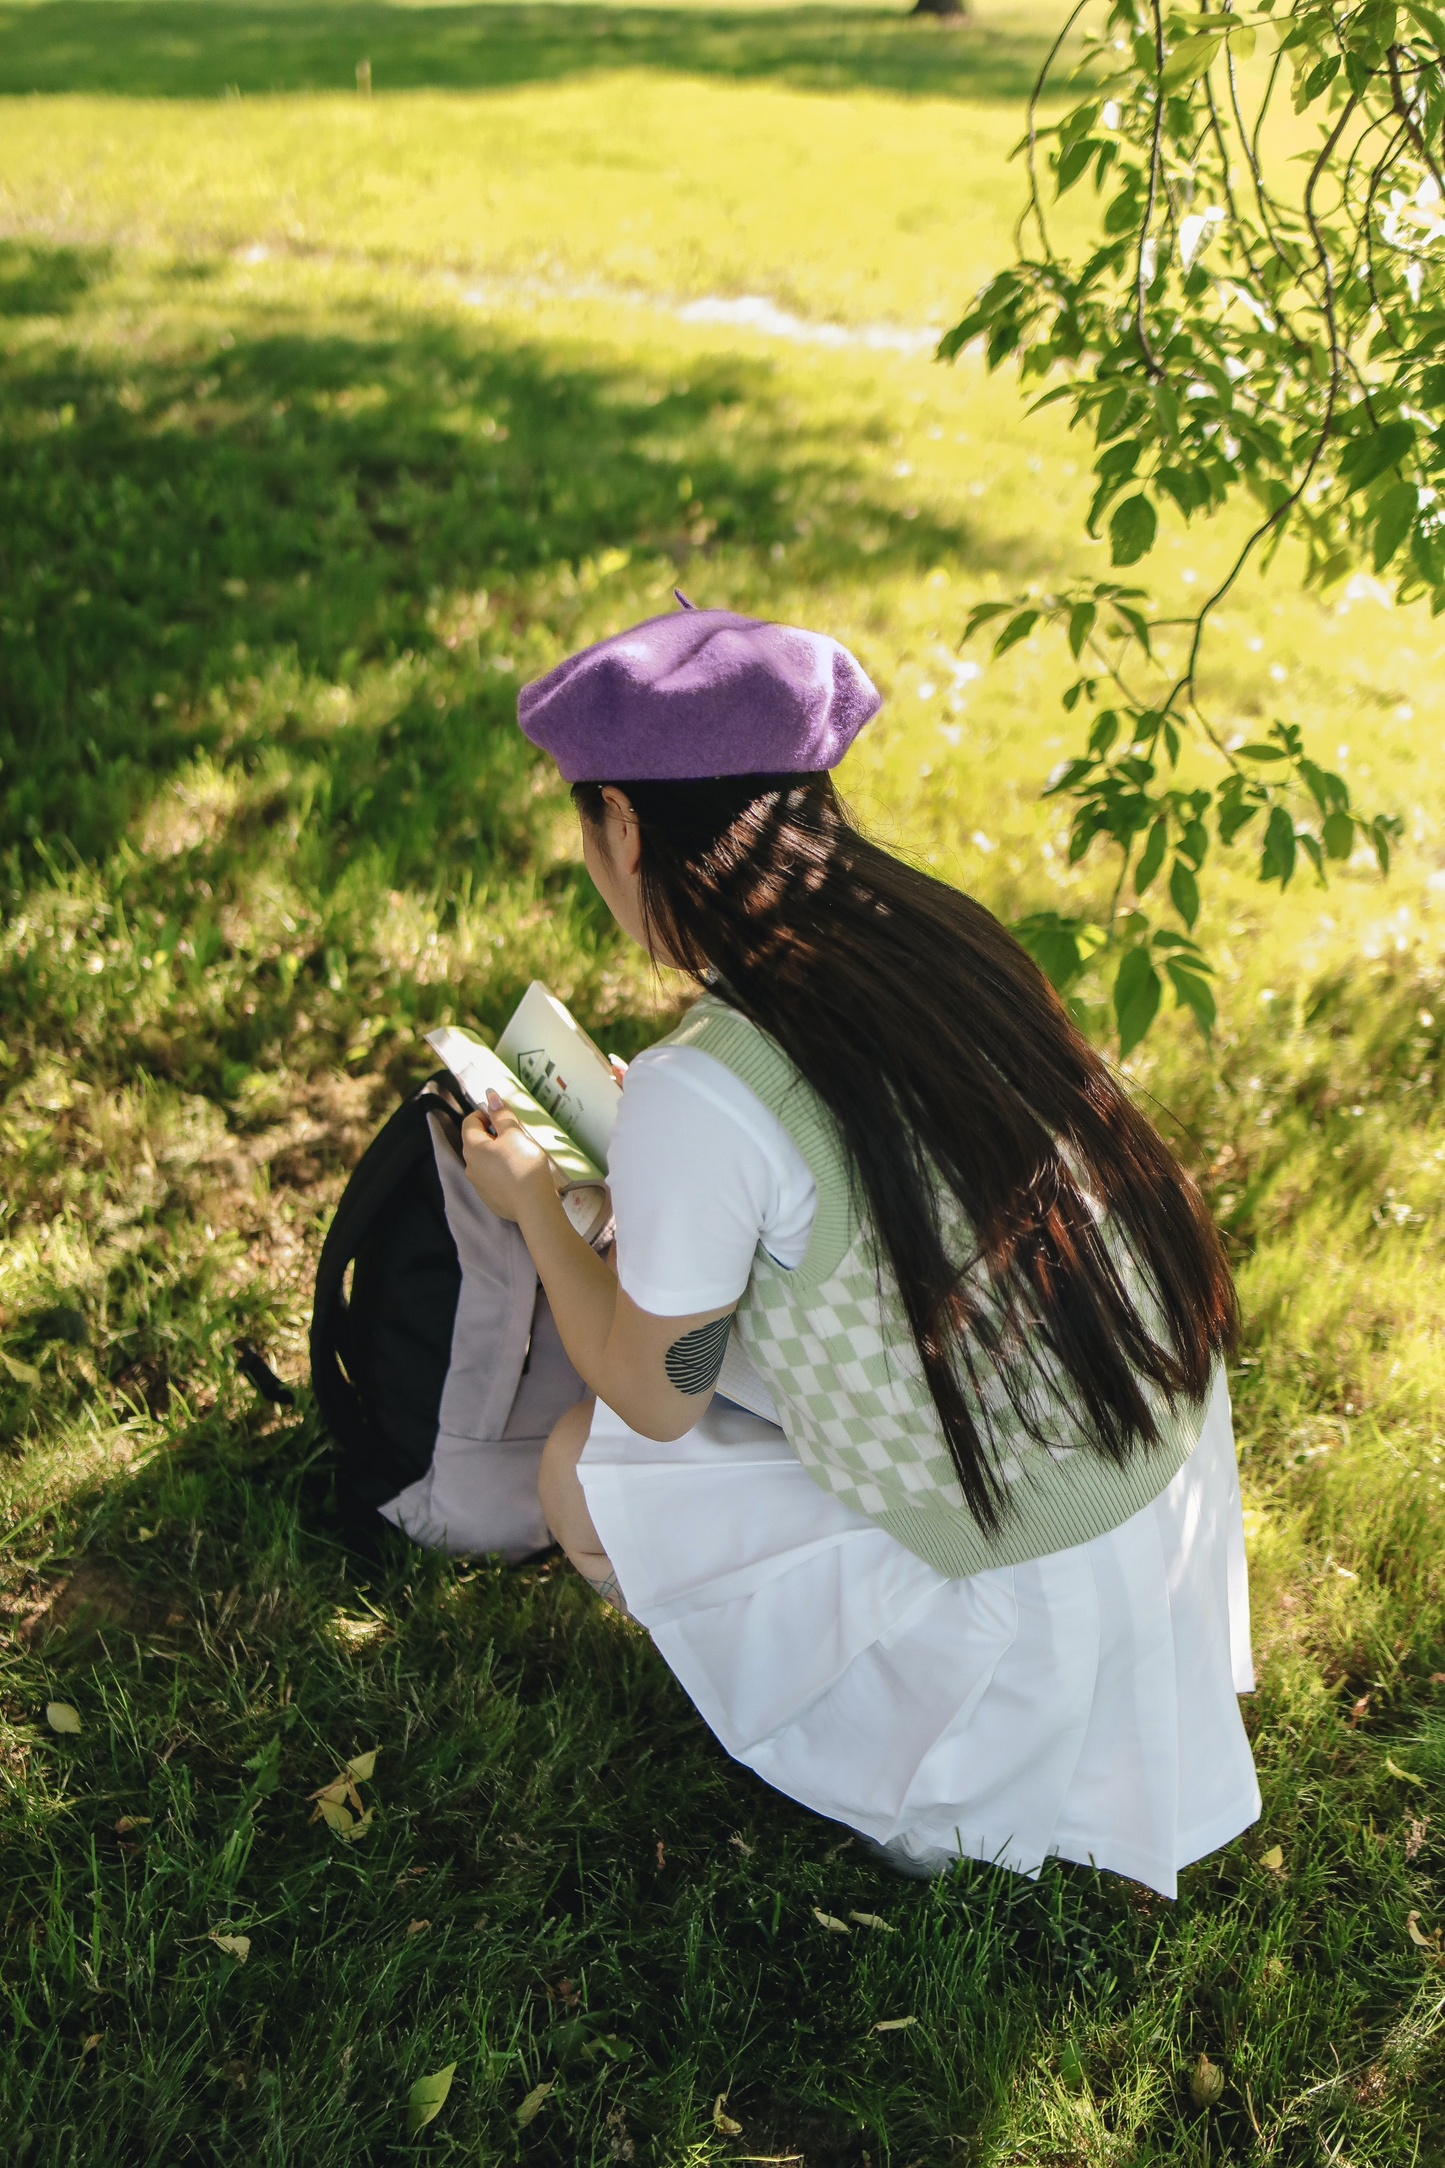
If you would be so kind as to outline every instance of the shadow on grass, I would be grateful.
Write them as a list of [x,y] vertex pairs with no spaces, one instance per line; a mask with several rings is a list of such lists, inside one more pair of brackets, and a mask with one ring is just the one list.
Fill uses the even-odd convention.
[[[58,837],[83,858],[106,853],[166,776],[201,752],[248,773],[281,743],[323,776],[307,825],[315,848],[380,850],[397,880],[434,878],[453,853],[475,863],[478,844],[505,857],[531,764],[513,725],[520,653],[557,629],[551,604],[608,553],[630,568],[627,601],[665,592],[682,565],[706,596],[706,557],[745,562],[787,549],[790,579],[846,580],[982,559],[982,537],[882,499],[861,451],[787,411],[768,362],[698,356],[686,380],[507,340],[492,326],[352,313],[344,333],[283,321],[273,309],[178,355],[143,356],[101,343],[17,346],[0,373],[0,842]],[[38,289],[76,279],[71,251],[48,263],[31,249],[25,275]]]
[[[723,2092],[753,2154],[833,2168],[949,2157],[948,2131],[973,2130],[979,2152],[1054,2005],[1095,2010],[1129,1989],[1158,1930],[1124,1888],[1074,1868],[1047,1868],[1037,1884],[973,1864],[935,1887],[894,1881],[839,1829],[770,1790],[719,1750],[643,1634],[600,1611],[558,1560],[512,1568],[405,1552],[360,1579],[306,1519],[308,1424],[267,1425],[236,1409],[200,1418],[132,1477],[90,1476],[61,1510],[86,1526],[87,1551],[37,1581],[8,1682],[21,1708],[61,1693],[82,1712],[82,1732],[38,1747],[66,1808],[22,1825],[19,1789],[0,1796],[0,1830],[27,1865],[11,1893],[12,1972],[32,2017],[2,2067],[23,2081],[33,2163],[113,2168],[139,2160],[365,2168],[401,2158],[406,2090],[423,2071],[460,2066],[444,2132],[457,2159],[516,2159],[516,2111],[540,2076],[554,2094],[524,2143],[537,2164],[702,2158],[711,2102]],[[316,1819],[311,1799],[348,1756],[375,1747],[381,1755],[363,1790],[375,1825],[348,1847]],[[888,1921],[868,1954],[816,1927],[821,1905]],[[872,2012],[932,2012],[909,2047],[870,2032]],[[212,1931],[249,1935],[244,1970],[214,1948]],[[80,2088],[76,2043],[100,2035]]]
[[69,314],[111,269],[114,253],[106,247],[69,247],[50,249],[17,240],[0,240],[0,317],[51,317]]
[[348,3],[304,8],[215,0],[201,7],[183,0],[53,0],[53,5],[0,7],[0,94],[97,92],[161,98],[354,89],[357,62],[369,58],[375,90],[502,88],[624,67],[773,82],[818,90],[870,90],[1015,102],[1027,96],[1052,35],[984,17],[961,28],[869,8],[655,8],[573,5],[414,7]]

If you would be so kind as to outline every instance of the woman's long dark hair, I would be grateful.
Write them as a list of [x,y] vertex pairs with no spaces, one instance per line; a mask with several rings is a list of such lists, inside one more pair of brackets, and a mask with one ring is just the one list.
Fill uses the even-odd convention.
[[[1173,1402],[1205,1395],[1216,1354],[1233,1346],[1238,1320],[1229,1266],[1198,1189],[1087,1042],[1030,956],[977,901],[885,852],[853,828],[826,773],[672,782],[619,781],[641,824],[641,901],[650,944],[770,1034],[833,1114],[851,1159],[860,1203],[893,1274],[968,1507],[986,1530],[999,1527],[1007,1497],[980,1387],[994,1377],[1031,1433],[1047,1443],[1035,1387],[1047,1373],[1070,1383],[1096,1448],[1118,1464],[1160,1435],[1145,1380]],[[605,855],[606,804],[599,783],[573,786],[578,811]],[[1142,1272],[1144,1307],[1120,1271],[1119,1239]],[[962,1254],[952,1193],[971,1226]],[[1103,1237],[1100,1208],[1115,1228],[1115,1249]]]

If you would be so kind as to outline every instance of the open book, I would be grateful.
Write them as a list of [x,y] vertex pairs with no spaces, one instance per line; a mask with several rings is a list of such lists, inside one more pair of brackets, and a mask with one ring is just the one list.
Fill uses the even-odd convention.
[[607,1058],[545,986],[534,980],[492,1051],[462,1027],[444,1026],[425,1036],[472,1106],[485,1106],[487,1090],[494,1090],[552,1162],[570,1221],[590,1241],[610,1215],[604,1184],[608,1144],[620,1101],[621,1085]]
[[[464,1029],[442,1026],[426,1038],[472,1105],[485,1105],[487,1090],[494,1089],[553,1163],[567,1216],[586,1240],[593,1241],[610,1219],[610,1203],[604,1183],[609,1141],[620,1103],[621,1087],[608,1059],[542,983],[533,981],[492,1051]],[[775,1424],[779,1415],[767,1386],[745,1352],[734,1327],[717,1384],[717,1393]]]

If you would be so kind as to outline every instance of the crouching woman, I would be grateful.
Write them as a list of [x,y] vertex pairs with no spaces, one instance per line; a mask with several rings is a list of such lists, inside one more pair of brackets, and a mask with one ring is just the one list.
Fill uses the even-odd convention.
[[631,1065],[609,1157],[617,1236],[615,1277],[568,1225],[541,1156],[500,1107],[463,1132],[470,1177],[488,1205],[520,1224],[588,1398],[557,1425],[542,1467],[547,1521],[580,1571],[640,1620],[724,1747],[773,1786],[872,1840],[904,1872],[935,1873],[961,1853],[1034,1874],[1048,1855],[1095,1863],[1174,1895],[1177,1870],[1234,1837],[1258,1815],[1258,1787],[1235,1695],[1252,1687],[1240,1501],[1224,1367],[1237,1323],[1229,1267],[1196,1187],[1081,1034],[1028,955],[974,900],[885,852],[851,826],[827,773],[879,701],[855,660],[823,635],[687,607],[576,655],[522,694],[521,722],[573,785],[588,872],[623,930],[702,990],[680,1028]]

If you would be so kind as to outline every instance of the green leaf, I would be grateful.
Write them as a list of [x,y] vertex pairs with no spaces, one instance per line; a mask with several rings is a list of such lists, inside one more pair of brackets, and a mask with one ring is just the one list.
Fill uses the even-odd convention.
[[1133,634],[1139,641],[1146,655],[1153,659],[1150,626],[1142,614],[1115,597],[1114,606],[1116,613],[1128,626]]
[[1179,43],[1166,61],[1161,79],[1165,92],[1177,90],[1196,80],[1205,73],[1218,53],[1222,40],[1222,33],[1204,33],[1187,38]]
[[634,2051],[634,2044],[619,2035],[598,2033],[583,2048],[583,2055],[590,2061],[596,2061],[601,2055],[613,2061],[624,2061],[630,2058]]
[[1112,517],[1109,528],[1112,562],[1117,565],[1133,564],[1146,555],[1153,545],[1157,530],[1157,515],[1149,498],[1138,493],[1119,506]]
[[1261,742],[1253,742],[1238,748],[1240,756],[1260,761],[1272,762],[1287,758],[1286,754],[1280,747]]
[[1252,24],[1244,23],[1232,28],[1228,32],[1230,48],[1236,59],[1246,61],[1252,57],[1256,48],[1257,36],[1256,27]]
[[1341,478],[1351,493],[1365,487],[1392,466],[1397,465],[1413,447],[1415,436],[1414,423],[1402,419],[1386,424],[1378,430],[1352,438],[1339,462]]
[[1198,915],[1200,904],[1199,884],[1195,873],[1182,858],[1176,856],[1171,872],[1169,885],[1171,900],[1187,926],[1192,930]]
[[1082,938],[1083,922],[1050,912],[1031,915],[1014,923],[1010,929],[1057,991],[1063,994],[1080,974],[1087,959]]
[[1309,758],[1301,757],[1298,763],[1299,771],[1322,813],[1327,813],[1337,808],[1347,808],[1349,801],[1348,788],[1337,774],[1324,770]]
[[1160,469],[1155,477],[1156,484],[1172,498],[1187,519],[1193,511],[1206,506],[1210,499],[1209,485],[1201,470],[1194,466],[1171,465]]
[[1245,826],[1255,817],[1259,810],[1258,804],[1228,791],[1228,786],[1221,794],[1217,817],[1218,831],[1221,844],[1228,847]]
[[1042,795],[1048,797],[1071,788],[1094,768],[1095,762],[1092,758],[1076,757],[1061,764],[1049,776]]
[[1415,482],[1399,481],[1388,489],[1381,500],[1375,519],[1373,542],[1373,566],[1376,573],[1383,571],[1405,538],[1414,522],[1419,506],[1419,494]]
[[1114,984],[1113,999],[1120,1046],[1120,1059],[1125,1058],[1147,1033],[1157,1013],[1161,996],[1161,982],[1145,948],[1136,946],[1127,951],[1121,961]]
[[1367,0],[1367,4],[1359,8],[1348,21],[1348,36],[1350,44],[1358,50],[1376,49],[1382,52],[1394,42],[1397,28],[1398,10],[1395,0]]
[[1166,962],[1166,969],[1179,1004],[1190,1009],[1206,1039],[1210,1038],[1217,1014],[1214,995],[1206,980],[1181,961],[1170,959]]
[[245,1761],[243,1766],[254,1773],[252,1788],[258,1795],[268,1794],[277,1788],[280,1778],[281,1738],[276,1733],[263,1747]]
[[1090,733],[1089,746],[1092,754],[1101,759],[1107,754],[1117,735],[1119,726],[1117,711],[1105,710],[1099,714]]
[[1322,836],[1325,853],[1329,858],[1342,861],[1348,859],[1353,849],[1355,822],[1349,813],[1336,809],[1328,814],[1323,823]]
[[1012,605],[1006,602],[989,602],[976,605],[972,608],[967,619],[962,637],[965,642],[984,625],[1000,616],[1007,615]]
[[1293,821],[1285,808],[1275,805],[1270,814],[1260,860],[1259,877],[1262,882],[1279,878],[1282,887],[1287,886],[1294,870],[1296,858],[1296,839]]
[[1297,114],[1326,90],[1340,69],[1341,61],[1339,55],[1331,55],[1322,60],[1297,82],[1294,94],[1294,109]]
[[1068,643],[1073,657],[1077,660],[1097,617],[1097,606],[1091,602],[1081,602],[1074,605],[1070,612],[1068,628]]
[[1095,471],[1103,481],[1119,482],[1133,474],[1143,447],[1140,438],[1129,437],[1110,443],[1095,463]]
[[998,658],[1029,635],[1041,615],[1039,609],[1025,609],[1014,616],[994,644],[993,655]]
[[1086,137],[1068,146],[1059,157],[1056,173],[1056,192],[1061,196],[1071,188],[1087,169],[1099,147],[1098,141]]
[[457,2065],[454,2061],[437,2072],[418,2079],[408,2093],[408,2133],[412,2135],[435,2119],[446,2102]]
[[1422,377],[1416,397],[1419,405],[1428,409],[1437,409],[1445,406],[1445,363],[1437,363],[1427,368]]
[[1445,17],[1428,7],[1418,4],[1418,0],[1406,0],[1406,11],[1427,33],[1434,41],[1441,52],[1445,54]]
[[1152,825],[1135,873],[1135,893],[1142,897],[1158,873],[1166,849],[1168,829],[1167,818],[1160,816]]
[[516,2120],[519,2127],[525,2127],[534,2119],[555,2086],[556,2080],[546,2080],[533,2087],[525,2097],[517,2110]]

